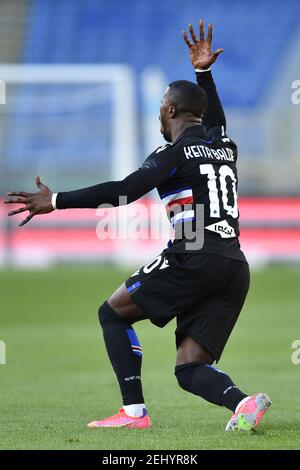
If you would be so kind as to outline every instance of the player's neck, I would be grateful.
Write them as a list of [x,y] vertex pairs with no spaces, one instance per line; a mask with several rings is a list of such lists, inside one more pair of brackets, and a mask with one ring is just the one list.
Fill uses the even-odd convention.
[[197,125],[202,125],[202,121],[201,119],[197,119],[195,120],[183,120],[176,122],[176,120],[173,124],[171,131],[172,143],[174,143],[180,136],[184,131],[186,128]]

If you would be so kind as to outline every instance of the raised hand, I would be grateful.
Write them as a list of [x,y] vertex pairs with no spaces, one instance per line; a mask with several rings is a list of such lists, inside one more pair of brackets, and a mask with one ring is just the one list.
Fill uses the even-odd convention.
[[29,211],[29,215],[18,225],[23,226],[28,222],[35,216],[39,214],[44,214],[49,213],[53,211],[52,202],[51,204],[52,193],[50,189],[42,183],[39,176],[36,177],[36,185],[40,191],[36,193],[18,192],[12,192],[6,193],[10,198],[4,201],[6,204],[10,204],[21,203],[25,206],[7,213],[10,216],[26,211]]
[[207,37],[205,39],[204,23],[203,19],[200,19],[199,24],[200,33],[200,37],[198,40],[194,30],[192,24],[189,24],[189,31],[191,36],[192,42],[190,40],[186,32],[184,30],[182,33],[184,39],[189,49],[190,53],[190,59],[192,64],[194,68],[201,69],[206,69],[210,67],[217,59],[220,54],[225,51],[221,47],[215,51],[212,50],[212,38],[213,26],[210,22],[208,29]]

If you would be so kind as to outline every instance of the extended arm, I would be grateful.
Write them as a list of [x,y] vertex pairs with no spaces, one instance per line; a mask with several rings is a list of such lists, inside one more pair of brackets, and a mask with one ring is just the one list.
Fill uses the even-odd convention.
[[191,41],[185,32],[182,33],[185,41],[189,49],[191,62],[195,70],[198,84],[206,91],[208,98],[208,106],[203,118],[203,124],[208,130],[214,127],[217,127],[226,129],[226,120],[223,108],[217,92],[216,88],[210,69],[211,65],[215,62],[218,57],[225,49],[218,49],[213,52],[212,49],[212,39],[213,25],[209,23],[207,36],[205,39],[204,24],[202,18],[199,23],[200,34],[200,38],[198,39],[191,24],[189,26],[189,30],[191,37]]
[[56,208],[60,209],[75,208],[96,208],[101,204],[110,204],[113,206],[120,206],[120,197],[125,195],[126,199],[123,203],[128,204],[138,199],[156,186],[158,178],[156,172],[148,168],[141,167],[121,181],[112,181],[99,184],[89,187],[67,192],[61,192],[57,194],[56,204]]
[[[120,181],[112,181],[99,184],[89,187],[67,192],[60,192],[56,194],[55,206],[53,206],[53,194],[51,190],[41,182],[39,177],[36,178],[36,182],[39,192],[34,193],[20,192],[12,192],[8,193],[9,198],[4,202],[8,204],[15,203],[20,203],[24,206],[20,208],[12,211],[7,215],[11,216],[25,211],[29,211],[29,215],[18,225],[24,225],[31,220],[34,216],[51,212],[55,209],[80,208],[96,208],[101,204],[109,204],[116,206],[131,203],[158,186],[163,179],[168,176],[172,166],[172,161],[168,156],[168,149],[158,154],[154,153],[149,156],[141,167]],[[124,201],[119,197],[125,197]]]
[[206,128],[208,130],[214,127],[223,127],[226,131],[226,120],[224,110],[219,97],[217,91],[212,75],[211,70],[203,72],[197,72],[196,70],[197,83],[206,91],[208,99],[208,105],[205,113],[203,117],[203,124]]

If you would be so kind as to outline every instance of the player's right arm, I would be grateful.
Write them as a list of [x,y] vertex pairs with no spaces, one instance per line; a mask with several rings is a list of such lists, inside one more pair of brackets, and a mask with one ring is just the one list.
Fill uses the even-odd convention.
[[164,148],[158,149],[149,156],[141,167],[122,180],[118,181],[111,181],[84,188],[66,192],[53,193],[49,188],[42,183],[39,177],[36,178],[36,184],[39,190],[37,193],[17,192],[12,192],[8,193],[9,198],[4,203],[9,204],[21,203],[24,206],[9,212],[9,216],[28,211],[29,215],[19,224],[21,226],[26,224],[36,215],[49,213],[56,209],[81,208],[96,208],[103,204],[109,204],[113,206],[117,206],[121,204],[128,204],[138,199],[159,185],[164,179],[168,178],[174,167],[174,159],[170,158],[169,153],[170,146],[165,146]]
[[60,209],[77,208],[96,208],[103,204],[109,204],[115,207],[120,205],[129,204],[146,194],[157,186],[168,176],[170,164],[170,160],[167,155],[167,148],[165,151],[157,154],[154,152],[147,158],[142,166],[122,180],[118,181],[110,181],[85,188],[72,191],[58,193],[56,200],[56,208]]
[[218,57],[224,50],[220,48],[215,51],[212,50],[212,41],[213,25],[209,23],[207,36],[205,38],[204,23],[202,18],[199,23],[200,34],[198,39],[191,24],[189,25],[190,39],[187,34],[183,31],[183,37],[189,49],[191,62],[196,72],[197,83],[206,91],[208,98],[208,105],[203,118],[203,124],[207,130],[220,132],[224,132],[226,128],[226,120],[224,110],[217,92],[210,68],[212,64],[216,61]]

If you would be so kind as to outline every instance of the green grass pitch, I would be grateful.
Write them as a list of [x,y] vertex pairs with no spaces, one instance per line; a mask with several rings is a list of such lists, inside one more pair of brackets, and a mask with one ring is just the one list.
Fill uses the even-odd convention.
[[0,271],[1,301],[0,326],[0,340],[5,341],[7,349],[7,365],[0,365],[0,449],[249,449],[294,449],[300,447],[300,424],[299,399],[300,365],[294,365],[291,360],[293,340],[300,339],[299,318],[299,267],[273,267],[253,273],[251,289],[247,302],[218,367],[228,372],[239,386],[248,393],[264,391],[270,394],[273,404],[256,434],[224,433],[224,427],[230,415],[228,410],[212,405],[178,388],[174,374],[175,347],[174,340],[174,323],[162,330],[145,321],[135,326],[144,350],[143,371],[145,397],[153,425],[150,430],[87,429],[86,425],[89,421],[115,413],[120,405],[119,391],[105,352],[97,316],[97,308],[126,277],[128,273],[109,267],[58,268],[47,271]]

